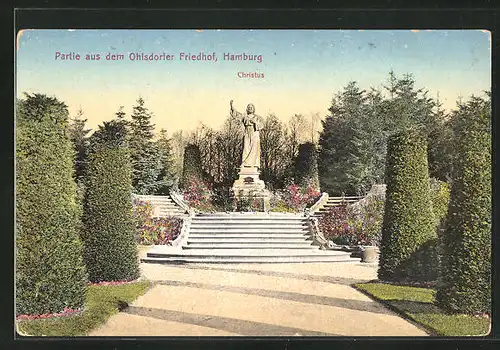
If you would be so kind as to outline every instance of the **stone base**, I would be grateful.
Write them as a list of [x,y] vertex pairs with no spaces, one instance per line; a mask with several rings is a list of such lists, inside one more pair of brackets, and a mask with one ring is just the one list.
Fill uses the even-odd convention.
[[269,206],[270,195],[269,191],[265,189],[265,185],[264,181],[259,178],[260,172],[257,168],[253,167],[242,167],[240,170],[239,177],[234,183],[232,189],[234,198],[236,202],[244,200],[249,200],[251,201],[256,200],[263,201],[263,205],[264,211],[269,211]]

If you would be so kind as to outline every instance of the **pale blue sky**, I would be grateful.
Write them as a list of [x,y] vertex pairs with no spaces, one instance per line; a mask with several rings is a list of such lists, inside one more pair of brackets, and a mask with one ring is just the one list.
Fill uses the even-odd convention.
[[[229,112],[229,99],[234,99],[236,107],[242,111],[249,102],[255,103],[257,114],[264,115],[270,112],[285,120],[295,113],[326,115],[332,96],[350,81],[355,79],[362,88],[379,87],[385,82],[391,68],[399,76],[405,73],[413,73],[418,87],[426,87],[434,98],[438,92],[445,108],[453,108],[458,96],[467,96],[491,89],[490,33],[478,30],[442,30],[430,31],[388,30],[208,30],[25,30],[18,38],[17,75],[17,95],[21,97],[23,91],[44,93],[56,96],[68,104],[72,115],[81,107],[92,128],[111,117],[121,104],[128,114],[139,95],[146,99],[146,105],[154,114],[154,121],[158,127],[165,127],[171,133],[180,129],[191,129],[199,120],[217,128]],[[130,61],[127,55],[132,52],[175,54],[175,60],[154,62]],[[64,53],[100,53],[100,61],[64,61],[54,59],[57,51]],[[179,61],[179,52],[198,54],[216,52],[219,59],[218,63]],[[222,61],[224,52],[235,53],[262,54],[262,63]],[[263,79],[240,78],[236,75],[239,71],[264,73]],[[125,54],[125,61],[106,61],[103,56],[108,52]]]

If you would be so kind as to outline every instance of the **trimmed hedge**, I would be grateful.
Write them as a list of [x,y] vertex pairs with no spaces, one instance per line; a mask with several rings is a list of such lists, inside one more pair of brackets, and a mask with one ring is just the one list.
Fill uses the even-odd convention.
[[443,235],[442,254],[442,271],[441,286],[438,290],[436,300],[444,308],[451,311],[466,313],[491,313],[491,219],[492,215],[491,200],[491,106],[489,102],[474,97],[467,105],[461,107],[454,119],[455,146],[457,155],[452,176],[452,184],[450,204],[446,225]]
[[436,224],[439,230],[442,226],[447,214],[450,198],[450,187],[448,183],[443,181],[438,180],[434,178],[430,178],[431,195],[431,199],[433,212],[435,216]]
[[125,136],[126,132],[122,124],[115,122],[105,123],[91,137],[90,152],[88,158],[88,170],[85,178],[86,190],[84,202],[84,242],[85,246],[84,258],[89,274],[89,280],[93,282],[133,280],[139,278],[138,255],[134,228],[132,201],[131,166],[129,152],[125,142]]
[[87,277],[82,259],[82,243],[79,237],[79,230],[81,226],[81,207],[78,203],[76,185],[74,180],[73,145],[65,133],[65,126],[68,114],[66,106],[54,98],[49,98],[44,95],[28,95],[26,100],[20,102],[17,118],[16,131],[16,293],[16,314],[40,314],[61,312],[65,308],[77,309],[84,306]]
[[[418,269],[411,267],[415,264],[423,264],[416,257],[427,241],[436,237],[435,219],[432,211],[428,170],[426,139],[416,130],[405,130],[390,137],[388,141],[386,171],[386,180],[387,186],[382,236],[380,261],[378,275],[381,280],[424,280],[428,278],[424,273],[428,268]],[[425,263],[437,266],[437,261],[430,261]],[[435,254],[424,254],[428,256],[435,256]]]
[[298,150],[298,154],[295,160],[294,165],[294,171],[295,183],[304,188],[311,187],[319,190],[318,165],[317,159],[318,155],[317,150],[315,144],[309,142],[305,142],[307,143],[300,144]]
[[202,167],[200,151],[198,146],[193,144],[189,144],[184,148],[183,166],[183,170],[181,182],[181,187],[184,189],[188,188],[192,181],[203,181],[204,177]]

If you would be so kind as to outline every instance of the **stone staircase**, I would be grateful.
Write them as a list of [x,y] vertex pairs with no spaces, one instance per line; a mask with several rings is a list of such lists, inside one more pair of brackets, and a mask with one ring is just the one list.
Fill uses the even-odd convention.
[[141,261],[153,263],[180,263],[184,262],[217,263],[257,263],[352,262],[360,261],[350,257],[350,253],[332,250],[320,250],[318,246],[313,245],[312,235],[309,228],[308,218],[302,215],[270,213],[216,213],[212,214],[201,214],[188,218],[189,223],[175,246],[154,246]]
[[331,197],[329,196],[326,202],[326,203],[321,206],[320,206],[311,214],[316,217],[320,217],[326,212],[332,208],[332,207],[339,206],[343,203],[350,204],[357,202],[363,198],[362,196],[355,196],[335,197]]
[[187,216],[186,210],[173,201],[170,195],[161,196],[159,195],[135,195],[134,193],[134,197],[142,201],[149,202],[153,207],[153,217],[178,216]]

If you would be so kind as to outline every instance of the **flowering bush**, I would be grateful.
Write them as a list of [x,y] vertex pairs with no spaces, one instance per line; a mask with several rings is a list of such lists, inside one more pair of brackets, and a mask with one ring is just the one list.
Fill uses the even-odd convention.
[[359,230],[359,222],[353,221],[351,217],[352,216],[347,205],[341,205],[333,207],[323,214],[319,220],[319,226],[321,231],[326,238],[333,241],[335,243],[341,245],[353,245],[357,243]]
[[350,211],[352,220],[358,223],[359,228],[358,235],[358,244],[367,245],[379,246],[380,244],[385,203],[383,195],[375,195],[371,196],[368,196],[363,200],[352,206]]
[[141,200],[136,198],[133,201],[133,216],[135,227],[138,228],[142,226],[149,220],[150,220],[153,214],[153,207],[150,202]]
[[149,245],[153,244],[158,245],[168,245],[177,238],[180,233],[182,226],[182,218],[171,216],[155,218],[152,217],[153,210],[152,205],[148,202],[137,200],[134,203],[134,214],[137,236],[137,242],[140,244]]
[[313,204],[319,198],[320,194],[318,190],[311,186],[303,188],[296,184],[292,184],[287,187],[285,193],[288,206],[300,211],[304,210],[308,206]]
[[264,211],[264,199],[250,195],[248,197],[236,198],[235,199],[235,203],[236,211],[249,212],[259,212]]
[[331,239],[334,243],[342,245],[370,245],[379,246],[380,244],[384,210],[384,200],[379,196],[371,196],[362,201],[350,206],[344,205],[333,207],[322,216],[319,220],[319,226],[326,239]]
[[285,190],[275,192],[270,201],[271,207],[271,211],[290,212],[303,211],[308,206],[312,205],[317,201],[321,194],[314,186],[310,186],[303,188],[296,184],[288,185]]
[[184,189],[183,196],[190,206],[202,211],[213,211],[213,206],[211,201],[212,195],[212,191],[210,185],[200,180],[193,178],[191,178],[188,183],[187,187]]

